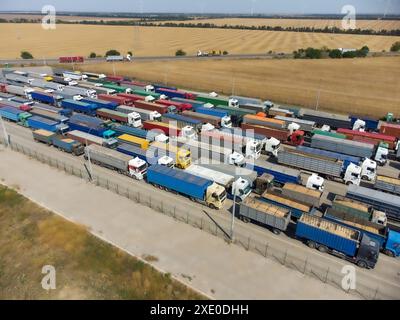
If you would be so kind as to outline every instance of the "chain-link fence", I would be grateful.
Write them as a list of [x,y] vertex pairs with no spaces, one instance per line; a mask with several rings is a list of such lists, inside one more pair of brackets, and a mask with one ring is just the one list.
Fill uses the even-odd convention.
[[[246,250],[254,252],[274,261],[284,266],[316,279],[324,283],[332,285],[350,294],[354,294],[363,299],[398,299],[400,296],[399,288],[394,284],[393,285],[387,284],[381,285],[374,283],[368,275],[360,274],[357,273],[356,289],[344,290],[342,284],[343,274],[332,268],[319,266],[316,262],[310,261],[309,257],[300,257],[294,253],[294,249],[282,248],[278,247],[272,243],[266,242],[262,242],[250,234],[246,234],[237,227],[232,241],[229,233],[215,221],[204,215],[200,217],[189,210],[183,210],[166,201],[160,199],[154,195],[132,188],[123,185],[98,174],[90,176],[89,172],[84,165],[72,165],[18,143],[10,142],[9,147],[13,150],[24,154],[41,162],[63,171],[67,173],[92,182],[97,186],[104,188],[163,214],[202,230],[221,238],[228,243],[233,243],[244,248]],[[0,143],[5,143],[1,139]]]

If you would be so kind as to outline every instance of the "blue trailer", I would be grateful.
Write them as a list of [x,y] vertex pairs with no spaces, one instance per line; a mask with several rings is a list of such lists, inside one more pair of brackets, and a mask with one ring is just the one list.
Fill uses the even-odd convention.
[[79,142],[72,139],[61,136],[56,135],[51,138],[51,139],[53,146],[54,146],[64,151],[76,155],[74,156],[79,156],[83,154],[84,154],[84,146]]
[[300,171],[294,169],[279,165],[270,163],[266,161],[257,159],[254,163],[254,167],[252,170],[256,171],[258,176],[260,176],[264,173],[270,174],[274,176],[274,182],[279,183],[277,184],[283,185],[289,183],[299,184],[301,180]]
[[222,119],[224,117],[229,116],[228,112],[226,111],[212,108],[198,107],[194,107],[194,110],[199,113],[214,116]]
[[59,132],[63,134],[64,133],[68,131],[69,129],[68,125],[64,124],[61,124],[60,122],[52,120],[39,116],[32,116],[27,119],[27,123],[30,128],[35,129],[41,129],[46,130],[52,132]]
[[8,106],[1,106],[0,109],[0,115],[5,119],[14,122],[18,123],[25,126],[27,125],[26,120],[27,119],[31,116],[31,114],[27,112],[25,112],[16,108]]
[[151,184],[161,188],[174,191],[184,195],[194,200],[205,203],[212,208],[222,208],[227,195],[225,188],[216,184],[211,180],[198,177],[183,170],[176,169],[156,164],[149,167],[147,175],[147,181]]
[[118,103],[115,102],[98,99],[92,98],[88,98],[86,97],[82,99],[79,101],[83,102],[96,105],[98,109],[99,108],[104,108],[114,110],[117,108],[118,104]]
[[331,158],[335,159],[342,160],[344,164],[344,171],[348,166],[349,164],[353,163],[357,165],[359,165],[361,161],[361,158],[349,155],[324,150],[320,149],[303,146],[298,146],[297,149],[298,150],[305,153]]
[[155,90],[158,89],[165,89],[174,90],[178,90],[178,88],[176,87],[172,87],[160,84],[152,84]]
[[37,92],[35,91],[31,93],[31,97],[33,101],[34,100],[41,102],[47,103],[52,105],[59,106],[62,99],[63,98],[59,96],[55,96],[51,94],[41,92]]
[[353,116],[354,115],[350,116],[351,122],[351,126],[353,126],[356,120],[359,119],[365,121],[366,127],[365,125],[365,129],[371,131],[375,131],[378,129],[379,121],[379,120],[374,119],[366,117],[361,117]]
[[171,113],[166,113],[162,115],[162,122],[167,123],[176,121],[178,128],[182,128],[186,126],[190,126],[194,128],[195,130],[200,131],[202,127],[203,123],[202,121],[185,116],[179,114]]
[[160,88],[155,88],[155,91],[156,93],[164,95],[170,98],[185,98],[186,96],[186,92],[181,92],[174,89],[162,88],[158,87]]
[[134,128],[129,126],[122,125],[118,125],[112,128],[112,130],[116,132],[116,135],[120,135],[127,134],[144,139],[148,140],[152,142],[156,140],[156,137],[160,135],[160,133],[159,133],[138,128]]
[[61,107],[67,109],[69,109],[75,112],[78,112],[93,116],[96,115],[96,109],[98,108],[96,105],[92,103],[88,103],[77,101],[70,99],[63,99],[61,103]]
[[104,126],[104,122],[98,118],[85,115],[78,114],[74,114],[69,120],[69,125],[71,130],[76,130],[81,131],[92,134],[96,136],[101,137],[107,139],[115,137],[116,134],[115,131],[109,129]]
[[339,224],[313,215],[303,214],[297,222],[295,235],[307,243],[310,248],[316,248],[322,252],[328,252],[352,262],[363,268],[374,268],[378,259],[380,246],[378,242],[367,235],[363,234],[358,231]]
[[367,235],[378,243],[379,243],[380,249],[387,255],[396,257],[400,255],[400,233],[389,229],[388,227],[377,224],[365,222],[366,223],[362,224],[358,220],[356,223],[342,219],[343,213],[337,211],[331,208],[330,208],[325,211],[324,218],[353,229],[357,230],[361,233]]

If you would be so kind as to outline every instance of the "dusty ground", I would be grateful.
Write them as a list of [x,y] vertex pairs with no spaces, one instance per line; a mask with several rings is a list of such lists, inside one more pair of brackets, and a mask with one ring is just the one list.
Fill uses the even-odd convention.
[[400,40],[400,37],[312,33],[236,30],[188,28],[138,27],[115,26],[57,25],[56,30],[43,30],[40,24],[19,24],[7,23],[0,25],[0,33],[2,37],[0,44],[0,58],[19,58],[21,50],[26,50],[32,53],[35,58],[51,58],[69,55],[82,55],[87,56],[92,52],[103,55],[110,49],[115,49],[124,54],[128,51],[132,51],[136,56],[152,56],[169,55],[173,56],[178,49],[182,49],[191,55],[196,54],[198,50],[226,50],[231,54],[250,53],[266,53],[270,51],[290,53],[300,48],[326,46],[330,48],[360,48],[366,44],[372,51],[389,50],[393,43]]
[[[345,113],[354,113],[382,117],[388,112],[394,112],[398,117],[400,113],[400,57],[382,57],[378,58],[331,60],[333,59],[311,60],[228,60],[138,62],[131,64],[114,64],[116,73],[155,82],[162,82],[183,87],[209,92],[214,91],[229,94],[233,91],[237,94],[258,97],[278,102],[315,108],[319,90],[319,108]],[[112,65],[105,63],[101,64],[83,66],[82,68],[88,71],[112,73]]]
[[[104,242],[87,232],[85,227],[71,223],[59,217],[30,201],[11,189],[0,185],[0,299],[197,299],[202,297],[166,275],[161,274],[153,268]],[[44,276],[41,272],[44,265],[51,265],[55,267],[56,273],[56,290],[45,291],[41,286],[41,281]]]

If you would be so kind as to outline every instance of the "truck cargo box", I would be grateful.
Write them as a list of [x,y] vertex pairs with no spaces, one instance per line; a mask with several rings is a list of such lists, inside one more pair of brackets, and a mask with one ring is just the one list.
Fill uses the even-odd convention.
[[398,195],[400,195],[400,179],[393,178],[385,176],[379,176],[378,174],[375,181],[374,188],[380,190],[384,191]]
[[288,198],[307,204],[315,207],[319,207],[321,202],[322,192],[316,190],[312,190],[303,186],[296,184],[290,183],[288,183],[283,186],[282,190],[282,194]]

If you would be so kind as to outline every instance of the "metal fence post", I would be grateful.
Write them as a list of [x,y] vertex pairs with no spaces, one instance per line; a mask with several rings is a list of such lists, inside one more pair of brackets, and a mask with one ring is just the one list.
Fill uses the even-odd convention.
[[203,216],[201,219],[201,225],[200,229],[203,230]]
[[250,248],[250,245],[251,239],[249,235],[248,239],[248,243],[247,250],[251,249]]
[[187,211],[187,214],[186,223],[189,224],[189,214]]
[[378,286],[375,291],[375,293],[373,299],[374,300],[378,299],[377,298],[377,296],[379,288]]
[[306,257],[304,266],[303,273],[304,275],[306,273],[306,269],[308,261],[308,257]]
[[267,257],[268,253],[268,251],[269,243],[266,243],[264,256]]
[[287,255],[288,253],[286,248],[284,259],[283,258],[283,263],[281,264],[285,265],[286,263]]
[[323,282],[327,283],[329,271],[330,271],[330,268],[328,267],[325,278],[325,281]]

